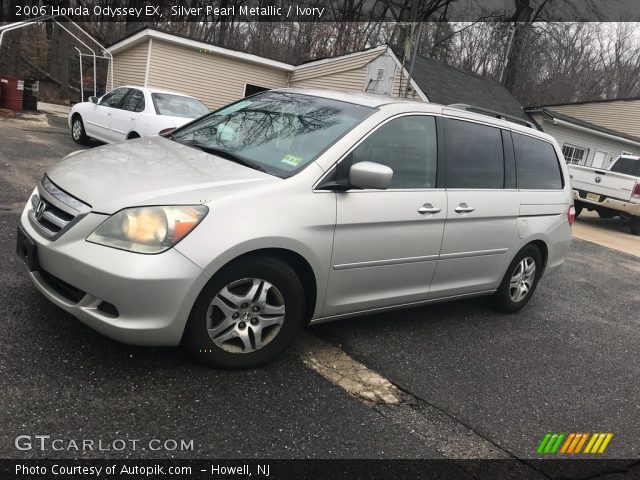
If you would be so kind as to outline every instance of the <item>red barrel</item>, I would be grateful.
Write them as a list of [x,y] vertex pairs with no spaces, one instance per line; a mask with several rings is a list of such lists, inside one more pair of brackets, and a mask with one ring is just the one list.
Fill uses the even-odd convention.
[[9,109],[15,111],[22,111],[23,105],[23,98],[24,82],[16,77],[7,75],[2,75],[0,78],[0,108]]

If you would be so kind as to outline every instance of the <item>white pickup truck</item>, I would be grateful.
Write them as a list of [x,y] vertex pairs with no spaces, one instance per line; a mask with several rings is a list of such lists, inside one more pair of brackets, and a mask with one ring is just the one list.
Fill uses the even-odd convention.
[[640,157],[628,155],[623,155],[614,161],[609,170],[573,165],[568,166],[572,184],[576,216],[584,209],[597,211],[601,218],[609,218],[617,216],[630,220],[631,232],[635,235],[640,235]]

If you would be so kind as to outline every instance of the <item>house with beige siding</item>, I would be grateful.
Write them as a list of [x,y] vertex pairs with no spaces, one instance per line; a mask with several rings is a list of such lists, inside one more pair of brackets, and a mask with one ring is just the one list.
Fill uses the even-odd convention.
[[547,105],[546,107],[558,113],[570,116],[577,119],[602,127],[617,131],[640,139],[640,98],[623,98],[621,99],[588,101],[563,104]]
[[[608,169],[616,158],[623,153],[635,155],[640,155],[640,136],[632,135],[624,131],[605,127],[559,111],[558,106],[545,106],[543,107],[528,107],[524,109],[541,127],[545,131],[554,137],[561,147],[567,163]],[[618,127],[627,130],[623,125],[630,124],[629,118],[638,118],[640,111],[633,111],[627,112],[617,112],[621,118],[616,120]]]
[[379,46],[335,57],[315,60],[296,65],[287,64],[247,53],[231,50],[153,29],[144,28],[107,48],[113,57],[109,74],[109,90],[124,85],[136,85],[173,90],[191,95],[203,101],[209,108],[214,109],[249,95],[268,89],[291,87],[331,89],[373,93],[398,97],[406,97],[425,102],[450,103],[467,103],[513,115],[529,120],[516,100],[501,84],[448,66],[420,55],[415,59],[412,78],[409,82],[409,62],[400,60],[404,57],[401,52],[387,45]]

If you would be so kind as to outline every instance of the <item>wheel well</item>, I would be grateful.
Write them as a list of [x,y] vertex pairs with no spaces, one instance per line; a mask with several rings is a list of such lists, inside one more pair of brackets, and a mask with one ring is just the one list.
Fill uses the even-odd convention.
[[140,136],[137,132],[133,131],[128,134],[127,139],[129,139],[140,138]]
[[278,258],[291,267],[299,278],[304,288],[306,304],[306,310],[305,321],[310,321],[315,310],[317,298],[317,286],[314,272],[309,263],[299,254],[290,250],[278,248],[268,248],[251,251],[239,256],[225,264],[223,268],[230,264],[241,260],[247,257],[259,255]]
[[548,248],[545,242],[541,240],[535,240],[526,245],[532,245],[536,247],[540,252],[542,259],[543,265],[542,270],[544,273],[544,271],[546,267],[548,255]]
[[81,115],[77,112],[75,112],[72,116],[72,120],[77,119],[75,118],[80,118],[81,121],[82,119]]

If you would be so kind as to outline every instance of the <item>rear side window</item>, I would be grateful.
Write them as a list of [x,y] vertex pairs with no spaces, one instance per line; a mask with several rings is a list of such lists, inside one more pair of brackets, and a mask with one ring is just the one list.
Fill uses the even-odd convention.
[[145,109],[145,104],[144,95],[142,91],[135,89],[131,89],[127,95],[122,102],[121,108],[128,111],[137,112],[141,112]]
[[636,176],[640,176],[640,160],[633,159],[629,158],[619,158],[613,165],[611,168],[611,171],[628,175]]
[[562,190],[563,186],[562,175],[557,156],[553,147],[550,143],[531,137],[515,133],[512,133],[516,162],[517,188],[524,189]]
[[447,119],[445,131],[446,141],[446,188],[453,188],[502,189],[504,185],[504,159],[502,141],[500,129],[475,123],[457,120]]

